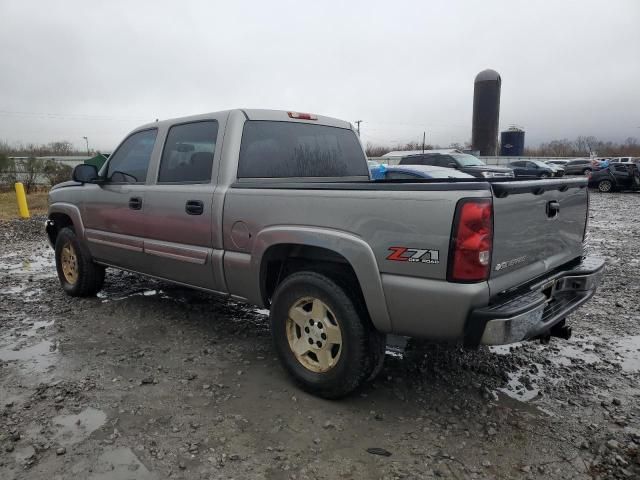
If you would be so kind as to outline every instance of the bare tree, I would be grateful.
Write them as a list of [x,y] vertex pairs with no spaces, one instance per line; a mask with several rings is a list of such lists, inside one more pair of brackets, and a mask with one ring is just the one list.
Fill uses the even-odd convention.
[[23,183],[26,193],[30,193],[33,188],[36,184],[38,175],[43,172],[44,162],[40,159],[34,157],[30,157],[22,162],[16,162],[17,176],[17,180]]
[[16,178],[15,171],[16,169],[14,160],[10,159],[6,154],[0,152],[0,188],[7,188],[14,184]]
[[51,142],[46,146],[49,152],[51,152],[46,154],[54,155],[67,156],[72,154],[73,150],[73,146],[70,142],[66,141],[57,141],[55,142]]
[[366,146],[365,151],[367,157],[380,157],[387,153],[391,151],[391,148],[387,146],[376,145],[370,142],[368,142]]
[[45,176],[50,186],[56,185],[57,184],[71,179],[72,169],[70,166],[53,160],[47,160],[44,164],[42,170],[43,175]]

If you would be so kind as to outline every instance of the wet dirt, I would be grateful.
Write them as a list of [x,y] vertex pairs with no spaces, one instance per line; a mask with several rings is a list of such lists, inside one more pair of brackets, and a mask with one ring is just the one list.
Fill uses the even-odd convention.
[[554,339],[547,345],[528,343],[470,351],[401,338],[390,338],[385,366],[378,378],[351,397],[334,403],[307,395],[292,384],[276,360],[268,331],[267,311],[127,273],[109,270],[104,290],[94,299],[65,297],[56,279],[52,252],[46,244],[41,219],[0,224],[0,479],[69,479],[255,478],[274,479],[395,478],[640,478],[640,194],[592,194],[589,250],[607,258],[607,271],[598,295],[569,318],[575,336],[568,341]]

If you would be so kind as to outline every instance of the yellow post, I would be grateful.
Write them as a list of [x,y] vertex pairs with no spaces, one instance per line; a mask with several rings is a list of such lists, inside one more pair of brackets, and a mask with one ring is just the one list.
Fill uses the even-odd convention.
[[15,185],[17,200],[20,216],[23,218],[30,218],[30,214],[29,211],[25,192],[23,184],[20,182],[16,182]]

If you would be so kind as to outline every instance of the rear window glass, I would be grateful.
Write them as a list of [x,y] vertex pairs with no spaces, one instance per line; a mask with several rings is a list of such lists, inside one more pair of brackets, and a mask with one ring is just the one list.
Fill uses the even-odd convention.
[[239,178],[323,177],[356,176],[369,176],[366,159],[356,136],[352,130],[327,126],[288,122],[264,121],[246,121],[244,128],[240,151],[238,173]]
[[214,121],[203,121],[173,126],[168,133],[161,161],[158,182],[163,183],[208,183],[211,178],[214,154],[218,129],[218,123]]

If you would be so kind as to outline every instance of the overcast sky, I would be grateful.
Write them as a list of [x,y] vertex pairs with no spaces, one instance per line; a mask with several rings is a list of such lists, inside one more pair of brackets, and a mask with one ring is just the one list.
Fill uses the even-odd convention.
[[528,145],[555,138],[591,135],[614,140],[640,136],[640,0],[574,1],[275,1],[61,1],[0,0],[0,140],[44,142],[66,139],[83,148],[86,135],[92,147],[109,152],[128,131],[146,121],[238,107],[287,109],[313,112],[361,123],[363,141],[392,144],[421,139],[424,129],[430,141],[444,145],[470,140],[474,75],[486,68],[496,69],[502,76],[500,128],[515,124],[525,127]]

